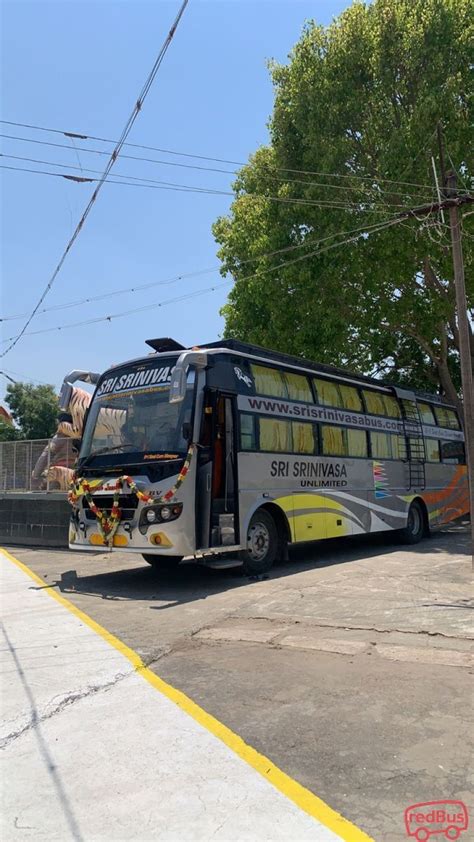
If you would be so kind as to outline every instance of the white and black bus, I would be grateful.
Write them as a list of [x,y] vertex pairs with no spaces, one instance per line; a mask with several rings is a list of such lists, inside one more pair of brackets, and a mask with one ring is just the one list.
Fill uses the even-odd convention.
[[431,530],[467,513],[469,507],[463,431],[456,409],[440,398],[233,340],[224,340],[186,350],[172,339],[150,340],[154,353],[113,367],[100,376],[88,411],[77,468],[70,531],[70,549],[106,549],[140,553],[153,566],[178,563],[184,556],[205,559],[232,553],[240,555],[248,572],[266,572],[277,557],[285,556],[288,544],[392,529],[407,542],[416,543]]

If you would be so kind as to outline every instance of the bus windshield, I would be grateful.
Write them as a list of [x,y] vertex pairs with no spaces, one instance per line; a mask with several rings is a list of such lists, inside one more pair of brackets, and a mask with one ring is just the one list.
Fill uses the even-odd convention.
[[177,458],[187,450],[192,414],[194,386],[194,371],[189,371],[186,399],[180,404],[169,404],[169,387],[174,360],[129,366],[102,377],[91,405],[82,442],[78,464],[99,464],[105,459],[109,466],[113,456],[117,462],[123,462],[125,454],[127,462],[139,462],[155,458]]

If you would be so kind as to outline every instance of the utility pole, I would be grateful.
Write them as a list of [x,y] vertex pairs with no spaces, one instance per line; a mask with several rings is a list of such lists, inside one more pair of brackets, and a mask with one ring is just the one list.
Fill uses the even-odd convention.
[[[457,321],[464,411],[464,429],[468,471],[473,566],[474,568],[474,483],[473,479],[474,465],[474,406],[473,383],[470,341],[470,332],[465,284],[460,220],[458,206],[454,203],[449,206],[449,214],[453,259],[456,300]],[[457,177],[455,172],[451,170],[446,175],[446,192],[447,198],[457,198]]]

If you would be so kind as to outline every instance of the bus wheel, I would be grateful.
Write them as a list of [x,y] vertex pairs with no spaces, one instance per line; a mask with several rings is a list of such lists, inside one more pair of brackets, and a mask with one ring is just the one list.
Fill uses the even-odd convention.
[[252,516],[247,532],[247,549],[243,555],[243,563],[244,571],[249,574],[254,575],[265,573],[271,568],[275,560],[278,549],[278,532],[274,521],[271,515],[263,509],[259,509]]
[[154,570],[174,570],[182,560],[183,556],[163,556],[148,554],[143,554],[142,557]]
[[399,532],[401,539],[404,543],[411,544],[417,543],[425,536],[425,515],[422,507],[419,501],[415,500],[412,503],[409,509],[407,522],[407,526]]

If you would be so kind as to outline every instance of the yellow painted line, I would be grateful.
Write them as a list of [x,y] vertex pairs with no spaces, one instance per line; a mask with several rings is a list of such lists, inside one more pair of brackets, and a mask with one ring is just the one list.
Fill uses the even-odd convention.
[[[220,740],[239,757],[260,774],[285,796],[301,809],[347,842],[373,842],[372,838],[333,809],[317,796],[289,776],[263,755],[258,752],[230,729],[198,705],[182,692],[166,682],[145,665],[138,654],[55,590],[47,586],[45,592],[66,608],[129,660],[133,667],[146,681],[190,716],[203,727]],[[6,557],[38,584],[43,587],[48,584],[27,566],[2,547],[0,549]]]

